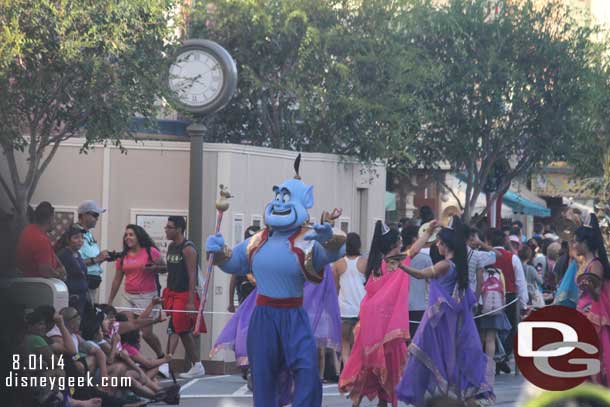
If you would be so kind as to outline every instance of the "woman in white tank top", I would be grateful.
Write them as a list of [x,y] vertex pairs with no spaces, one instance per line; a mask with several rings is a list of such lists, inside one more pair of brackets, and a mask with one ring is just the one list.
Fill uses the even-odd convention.
[[362,256],[359,256],[351,258],[347,256],[343,259],[346,265],[345,271],[339,275],[339,284],[340,288],[339,295],[339,301],[340,313],[342,318],[357,318],[359,313],[360,303],[365,294],[365,278],[364,273],[358,269],[358,262],[362,263]]
[[344,366],[348,360],[354,340],[353,333],[353,329],[357,322],[360,309],[360,304],[365,294],[365,274],[367,259],[360,254],[361,242],[359,235],[355,233],[348,233],[346,243],[346,256],[332,265],[338,292],[338,299],[342,323],[342,344],[341,355]]

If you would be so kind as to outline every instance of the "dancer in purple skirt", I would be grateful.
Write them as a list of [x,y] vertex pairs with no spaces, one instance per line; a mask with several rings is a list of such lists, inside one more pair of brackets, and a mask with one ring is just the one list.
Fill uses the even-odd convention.
[[408,404],[424,405],[426,396],[443,395],[465,401],[469,406],[476,405],[484,399],[493,400],[493,390],[486,380],[486,372],[491,361],[483,351],[471,310],[475,302],[474,294],[468,285],[468,269],[464,229],[458,217],[454,216],[450,225],[438,232],[438,251],[445,259],[431,267],[423,270],[418,270],[402,265],[398,266],[415,278],[430,278],[429,303],[415,336],[408,349],[407,365],[401,381],[397,387],[398,398]]

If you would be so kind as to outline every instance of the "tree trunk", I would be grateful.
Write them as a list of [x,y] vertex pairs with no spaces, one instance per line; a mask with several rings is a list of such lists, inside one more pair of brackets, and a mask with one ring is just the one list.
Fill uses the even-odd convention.
[[[60,145],[59,141],[53,143],[51,149],[47,150],[48,144],[39,144],[33,143],[34,137],[32,132],[30,144],[28,148],[29,153],[27,158],[28,170],[23,182],[20,177],[15,152],[11,147],[7,148],[3,146],[4,151],[7,159],[12,187],[11,195],[10,201],[13,205],[12,229],[11,238],[16,242],[23,229],[31,221],[28,217],[28,209],[30,204],[30,200],[37,187],[40,178],[55,155]],[[3,181],[2,186],[6,189],[11,189],[7,186],[8,182]],[[45,158],[45,149],[47,153]]]
[[397,218],[399,219],[406,217],[406,207],[407,201],[406,203],[407,189],[404,185],[403,180],[404,177],[398,177],[397,185],[395,185],[396,201]]
[[413,175],[407,174],[402,175],[397,175],[394,182],[394,188],[396,195],[396,207],[398,220],[407,217],[407,197],[408,193],[414,190],[414,186],[411,181],[411,176]]
[[463,214],[463,220],[465,224],[469,224],[472,216],[472,212],[471,205],[469,202],[469,200],[467,196],[466,202],[468,202],[465,206]]
[[13,270],[15,270],[15,262],[16,238],[14,216],[12,213],[5,212],[4,210],[0,209],[0,228],[3,232],[0,236],[0,277],[7,277],[13,274]]
[[5,277],[14,275],[15,269],[15,253],[18,239],[23,229],[29,222],[27,215],[27,209],[28,205],[27,198],[27,190],[22,184],[18,187],[14,186],[14,195],[17,205],[11,209],[13,210],[6,213],[1,213],[0,223],[4,232],[0,246],[0,274]]
[[15,187],[16,208],[15,206],[14,211],[14,230],[17,235],[18,236],[26,225],[29,223],[28,215],[28,188],[24,185],[19,185]]
[[471,219],[474,211],[474,207],[476,204],[476,200],[473,200],[472,197],[473,194],[476,189],[472,184],[468,184],[466,190],[464,202],[465,203],[464,208],[463,216],[463,220],[465,224],[470,224]]

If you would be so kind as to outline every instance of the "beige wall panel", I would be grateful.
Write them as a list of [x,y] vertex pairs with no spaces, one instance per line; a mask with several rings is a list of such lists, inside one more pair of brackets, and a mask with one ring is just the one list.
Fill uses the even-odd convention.
[[[87,154],[79,154],[79,146],[62,146],[58,151],[44,173],[41,177],[32,199],[33,205],[45,200],[50,201],[53,205],[66,206],[75,206],[84,199],[101,199],[101,187],[103,158],[103,149],[99,148],[91,151]],[[18,163],[21,177],[24,178],[27,170],[26,156],[18,154],[21,159]],[[3,156],[0,162],[0,171],[9,183],[10,177],[6,161]],[[5,193],[0,200],[2,207],[8,210],[10,206],[6,200]]]

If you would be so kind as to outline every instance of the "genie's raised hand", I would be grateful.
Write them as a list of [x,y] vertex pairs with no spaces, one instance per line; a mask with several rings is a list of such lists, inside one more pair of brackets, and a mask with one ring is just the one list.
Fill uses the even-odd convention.
[[221,233],[217,233],[217,234],[209,236],[206,241],[206,252],[210,253],[214,253],[223,251],[225,243],[224,239]]
[[306,233],[303,240],[315,240],[322,243],[326,242],[333,237],[333,231],[332,226],[326,222],[322,224],[317,224],[313,225],[312,230]]

